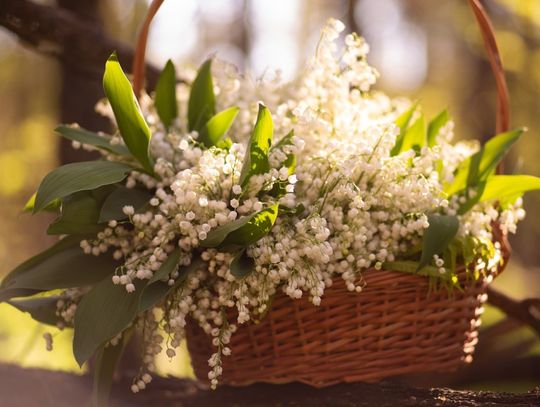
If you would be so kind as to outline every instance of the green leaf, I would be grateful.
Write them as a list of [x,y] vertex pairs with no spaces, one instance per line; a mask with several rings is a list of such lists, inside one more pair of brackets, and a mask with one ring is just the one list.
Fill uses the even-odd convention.
[[213,84],[211,72],[211,66],[212,60],[210,59],[205,61],[199,69],[196,77],[192,84],[188,105],[188,127],[189,131],[195,130],[199,131],[215,113],[215,97],[213,88]]
[[241,172],[240,183],[243,187],[247,185],[251,176],[265,173],[269,171],[268,153],[272,142],[273,134],[273,123],[271,115],[267,107],[259,103],[259,109],[257,118],[249,143]]
[[275,204],[250,216],[238,219],[223,225],[209,232],[207,238],[199,243],[203,247],[216,247],[222,245],[235,245],[244,247],[253,244],[270,232],[277,218],[278,212],[278,204]]
[[238,279],[242,279],[246,277],[250,274],[255,270],[255,263],[254,259],[248,256],[247,255],[245,250],[242,250],[234,257],[230,264],[230,269],[231,273],[234,277]]
[[98,203],[90,191],[81,191],[64,198],[63,200],[60,217],[53,222],[47,230],[47,233],[52,235],[59,234],[95,234],[102,230],[104,226],[98,224],[99,218],[99,208]]
[[60,296],[51,296],[49,297],[32,298],[23,300],[12,300],[6,302],[9,304],[23,312],[29,313],[34,320],[48,325],[57,326],[57,322],[63,322],[63,319],[57,315],[57,302],[65,297]]
[[63,198],[76,192],[95,189],[101,186],[112,184],[123,180],[133,168],[120,162],[104,161],[88,161],[68,164],[58,167],[47,175],[41,183],[38,189],[35,200],[34,213],[41,211],[54,200]]
[[428,218],[429,226],[425,231],[423,236],[422,253],[420,261],[417,270],[420,270],[431,262],[434,255],[443,253],[456,235],[459,229],[459,220],[457,216],[443,215],[430,215]]
[[528,191],[540,189],[540,178],[538,177],[527,175],[495,175],[488,178],[480,198],[480,201],[499,200],[503,202],[509,199],[515,201],[516,198]]
[[109,397],[115,370],[122,356],[125,346],[129,339],[127,334],[117,345],[110,344],[106,346],[102,346],[98,351],[96,357],[96,361],[94,369],[94,375],[92,395],[92,407],[104,407],[108,406]]
[[[158,273],[163,277],[165,277],[174,271],[178,266],[178,262],[180,259],[178,255],[174,255],[171,261],[167,266],[163,265],[153,277],[145,288],[140,300],[139,308],[139,312],[144,312],[154,307],[157,303],[168,295],[168,293],[180,286],[192,272],[204,267],[204,262],[200,259],[193,260],[188,266],[183,266],[178,268],[179,276],[177,277],[173,286],[169,286],[167,282],[161,281],[159,278],[155,280],[154,279]],[[168,256],[171,257],[172,254]],[[170,260],[168,259],[166,263]]]
[[231,127],[239,111],[239,107],[232,107],[218,113],[208,120],[199,132],[199,140],[208,148],[218,145],[218,143]]
[[[81,287],[93,284],[112,274],[118,264],[111,255],[106,253],[99,256],[86,255],[79,246],[80,238],[70,236],[61,240],[50,248],[24,262],[8,274],[0,285],[0,301],[22,295],[31,295],[41,291],[46,291],[63,288]],[[24,294],[26,289],[29,294]]]
[[105,200],[101,209],[99,216],[99,222],[105,222],[111,220],[121,220],[127,218],[123,211],[123,207],[126,205],[134,206],[135,212],[139,212],[145,208],[153,195],[147,190],[133,188],[129,188],[122,186],[117,186]]
[[469,157],[460,164],[455,175],[453,182],[445,187],[445,191],[448,195],[452,195],[468,187],[473,187],[485,180],[493,173],[495,169],[512,145],[517,141],[524,131],[524,128],[515,130],[500,134],[491,139],[476,153]]
[[173,121],[177,116],[178,110],[176,96],[176,73],[174,65],[171,60],[168,60],[158,79],[155,92],[155,106],[158,114],[162,122],[166,128],[169,128]]
[[[54,212],[59,212],[62,202],[60,199],[56,199],[52,201],[42,209],[43,211]],[[25,205],[23,209],[23,212],[33,212],[34,210],[35,205],[35,201],[37,193],[34,193],[28,200]]]
[[415,149],[418,150],[425,146],[427,142],[426,137],[426,128],[424,115],[421,115],[405,132],[402,142],[400,152],[407,151],[411,149]]
[[136,290],[132,293],[128,293],[123,285],[116,285],[112,283],[111,278],[107,277],[92,288],[82,299],[77,308],[74,321],[74,327],[73,350],[76,361],[81,365],[89,359],[97,349],[128,327],[136,317],[139,309],[139,303],[145,282],[139,281],[135,282]]
[[447,124],[450,119],[449,112],[446,110],[441,111],[436,117],[429,122],[427,133],[427,139],[429,147],[433,147],[436,143],[436,139],[439,133],[443,126]]
[[396,139],[396,142],[394,146],[391,151],[391,156],[398,155],[402,150],[403,141],[409,124],[418,105],[417,101],[407,110],[398,117],[395,122],[396,126],[398,127],[400,131]]
[[150,130],[142,114],[138,103],[130,83],[122,69],[114,52],[107,61],[103,81],[103,85],[106,96],[110,103],[116,119],[119,131],[125,143],[132,154],[142,165],[147,172],[153,174],[153,165],[151,157],[149,155],[149,144],[151,137]]
[[62,124],[55,129],[55,131],[65,138],[73,141],[77,141],[83,144],[91,145],[114,154],[125,156],[130,154],[129,150],[123,145],[115,145],[110,143],[110,137],[98,134],[76,126]]

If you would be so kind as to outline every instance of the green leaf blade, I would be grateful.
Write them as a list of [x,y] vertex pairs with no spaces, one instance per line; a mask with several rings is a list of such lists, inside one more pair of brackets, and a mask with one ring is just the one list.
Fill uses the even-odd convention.
[[431,262],[434,255],[443,253],[456,235],[459,229],[459,220],[457,216],[445,215],[430,215],[428,217],[429,227],[425,230],[423,238],[421,258],[417,270],[420,270]]
[[399,128],[399,133],[396,139],[396,142],[394,146],[391,151],[391,156],[397,155],[402,151],[402,147],[405,135],[410,122],[416,109],[418,105],[418,102],[416,102],[408,109],[398,117],[395,121],[396,126]]
[[56,304],[60,300],[64,298],[60,296],[52,296],[48,297],[33,298],[22,300],[15,300],[7,301],[7,303],[23,312],[29,313],[34,320],[48,325],[55,326],[60,322],[64,322],[62,318],[56,314],[57,308]]
[[117,186],[104,201],[99,214],[99,222],[106,222],[112,220],[122,220],[127,218],[123,211],[123,207],[127,205],[132,205],[136,213],[142,211],[147,205],[152,196],[152,194],[147,190],[133,188],[129,188],[122,186]]
[[188,105],[188,128],[191,132],[195,130],[199,131],[215,113],[215,97],[213,87],[213,83],[211,71],[211,66],[212,60],[210,59],[205,61],[199,69],[197,75],[192,84]]
[[245,249],[240,252],[233,259],[230,264],[230,269],[231,273],[234,277],[238,279],[242,279],[246,277],[255,271],[255,263],[254,259],[246,255]]
[[158,114],[162,122],[166,128],[170,127],[173,121],[177,117],[178,109],[176,95],[176,73],[174,65],[171,60],[168,60],[158,79],[155,92],[155,106]]
[[70,236],[63,239],[50,248],[27,260],[12,271],[5,277],[0,285],[0,301],[23,295],[31,295],[41,291],[46,291],[63,288],[81,287],[93,284],[112,274],[119,264],[107,253],[97,256],[84,254],[79,245],[80,238]]
[[126,156],[130,155],[129,150],[123,145],[117,145],[111,144],[110,139],[107,138],[98,134],[79,127],[62,124],[55,129],[55,131],[68,140],[74,141],[93,146],[117,155]]
[[92,407],[104,407],[108,406],[110,392],[112,385],[114,373],[123,353],[127,340],[123,340],[115,345],[103,346],[98,350],[94,372],[94,376],[92,392]]
[[468,158],[459,165],[453,182],[445,187],[445,191],[448,195],[452,195],[466,188],[476,186],[490,176],[511,147],[520,137],[524,133],[524,128],[515,130],[499,134],[488,141],[479,151]]
[[220,140],[224,137],[232,125],[239,111],[239,107],[232,107],[218,113],[208,120],[201,130],[199,136],[199,140],[208,148],[217,145]]
[[401,152],[407,151],[413,149],[419,150],[427,144],[425,119],[423,115],[422,115],[406,130],[402,141],[402,145],[400,151]]
[[[177,277],[173,286],[169,286],[167,282],[160,281],[159,277],[155,279],[153,277],[145,288],[140,300],[139,307],[139,312],[143,312],[148,310],[155,306],[159,301],[166,297],[168,293],[177,288],[185,281],[190,274],[203,267],[204,267],[204,262],[200,259],[193,260],[189,265],[178,267],[178,262],[180,259],[178,255],[171,254],[170,256],[174,256],[168,266],[163,265],[154,276],[155,278],[158,273],[164,277],[169,273],[170,274],[177,268],[178,268],[179,276]],[[160,271],[165,267],[167,270]],[[175,267],[170,267],[171,264]],[[170,260],[168,259],[166,263]]]
[[480,197],[480,201],[499,200],[506,203],[509,200],[514,200],[526,192],[534,190],[540,190],[540,178],[538,177],[527,175],[495,175],[488,178]]
[[135,292],[131,293],[127,292],[124,285],[116,285],[112,283],[111,278],[107,277],[93,287],[82,299],[77,308],[74,321],[74,327],[73,350],[76,361],[81,365],[89,359],[99,347],[103,345],[128,327],[136,317],[139,309],[139,303],[143,288],[142,283],[137,282]]
[[209,232],[207,238],[200,242],[201,247],[205,247],[209,248],[224,245],[248,246],[256,242],[261,238],[268,234],[272,228],[277,218],[279,205],[275,204],[254,214],[225,224]]
[[61,213],[60,217],[53,222],[47,230],[47,233],[52,235],[67,234],[95,234],[102,230],[104,226],[99,224],[99,207],[98,203],[89,191],[81,191],[64,198],[62,205]]
[[256,175],[263,174],[269,171],[268,153],[270,149],[273,137],[273,124],[272,117],[269,110],[266,106],[259,104],[259,109],[257,118],[249,143],[241,172],[240,183],[244,188],[247,184],[251,176]]
[[153,173],[153,165],[152,160],[149,154],[149,145],[151,137],[150,129],[145,121],[134,93],[131,84],[124,73],[119,63],[117,56],[113,53],[107,61],[103,81],[103,85],[105,93],[114,113],[120,133],[129,150],[133,155],[142,165],[147,172]]
[[67,164],[59,167],[52,171],[44,178],[37,191],[33,212],[35,213],[45,209],[53,200],[63,198],[76,192],[96,189],[101,186],[108,185],[121,181],[132,171],[132,167],[119,162],[107,161],[89,161]]
[[449,122],[450,118],[448,111],[446,109],[441,112],[433,119],[429,122],[427,132],[427,141],[429,147],[433,147],[436,143],[436,139],[439,133],[443,126],[444,126]]

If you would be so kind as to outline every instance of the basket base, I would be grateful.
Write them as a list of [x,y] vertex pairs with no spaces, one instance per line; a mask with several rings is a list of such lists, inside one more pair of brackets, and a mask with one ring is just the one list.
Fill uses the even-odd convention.
[[[318,388],[342,382],[375,382],[385,378],[412,373],[454,370],[463,363],[471,361],[478,334],[479,318],[483,311],[482,304],[486,299],[485,290],[487,281],[478,281],[450,294],[445,289],[428,294],[428,283],[425,278],[392,271],[367,270],[364,275],[367,285],[362,294],[350,293],[340,279],[327,290],[320,306],[316,307],[305,299],[293,300],[283,295],[276,296],[271,310],[261,322],[241,325],[231,339],[232,356],[223,357],[223,374],[219,383],[238,386],[259,382],[276,383],[301,382]],[[214,351],[209,337],[191,320],[187,327],[187,342],[195,373],[199,380],[206,382],[209,369],[207,360]]]

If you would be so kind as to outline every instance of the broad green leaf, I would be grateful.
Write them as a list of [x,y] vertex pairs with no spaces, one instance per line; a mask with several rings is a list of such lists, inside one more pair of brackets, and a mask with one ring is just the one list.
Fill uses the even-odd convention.
[[209,148],[218,144],[218,143],[231,127],[239,111],[239,107],[232,107],[218,113],[208,120],[199,133],[199,139],[205,146]]
[[468,158],[460,164],[458,168],[452,183],[445,187],[445,191],[448,195],[452,195],[468,187],[472,187],[476,186],[482,181],[486,180],[494,171],[497,166],[510,148],[519,138],[525,129],[518,129],[500,134],[489,140],[479,151]]
[[273,134],[273,123],[271,115],[267,107],[259,103],[259,109],[257,118],[249,143],[240,176],[240,183],[243,187],[247,185],[251,176],[265,173],[269,171],[268,153],[272,142]]
[[429,226],[425,231],[423,237],[421,258],[417,270],[420,270],[431,262],[434,255],[438,254],[439,255],[445,250],[457,234],[459,227],[459,220],[457,216],[443,215],[430,215],[428,218]]
[[138,314],[140,297],[145,283],[139,281],[135,282],[136,290],[132,293],[128,293],[123,285],[114,285],[110,277],[106,277],[92,288],[82,299],[77,308],[74,321],[74,327],[73,350],[76,361],[82,366],[95,352],[101,346],[127,328],[133,321]]
[[199,69],[196,77],[192,84],[188,105],[188,127],[189,131],[195,130],[199,131],[215,113],[215,97],[213,88],[213,84],[211,72],[211,66],[212,60],[210,59],[205,61]]
[[139,212],[145,208],[153,195],[147,190],[132,188],[127,188],[123,186],[116,186],[110,194],[105,200],[101,208],[99,216],[99,222],[105,222],[111,220],[121,220],[127,218],[123,211],[123,207],[126,205],[134,206],[135,212]]
[[109,397],[115,370],[122,356],[125,346],[129,340],[129,335],[125,335],[119,343],[115,345],[110,344],[100,347],[96,356],[96,361],[94,369],[94,374],[92,396],[92,407],[104,407],[108,406]]
[[409,124],[418,105],[417,101],[407,110],[398,117],[395,122],[396,126],[398,127],[400,131],[396,139],[396,142],[394,146],[391,151],[391,156],[394,156],[400,153],[402,150],[403,141]]
[[200,245],[207,248],[219,246],[226,238],[229,234],[238,229],[246,225],[255,215],[255,214],[243,217],[232,221],[220,226],[215,229],[211,230],[208,234],[206,239],[201,241]]
[[[177,277],[173,286],[169,286],[167,282],[152,278],[147,286],[145,287],[140,300],[139,308],[139,312],[143,312],[149,310],[161,301],[167,294],[181,285],[191,273],[199,269],[204,268],[204,262],[200,259],[195,259],[187,266],[182,266],[178,268],[179,276]],[[176,269],[178,263],[173,260],[179,259],[179,256],[175,255],[170,264],[166,266],[164,265],[154,276],[158,273],[165,277]],[[168,270],[162,272],[164,266]],[[170,260],[168,259],[166,263]]]
[[47,175],[41,183],[38,189],[35,200],[34,213],[41,211],[56,199],[61,199],[76,192],[96,189],[101,186],[112,184],[123,180],[133,168],[120,162],[104,161],[88,161],[68,164],[58,167]]
[[278,214],[278,204],[275,204],[250,216],[235,220],[219,227],[209,232],[207,238],[199,243],[203,247],[215,247],[222,245],[248,246],[253,244],[270,232],[274,224]]
[[57,326],[57,323],[64,320],[56,314],[57,308],[56,303],[65,297],[59,296],[51,296],[49,297],[32,298],[21,300],[15,300],[7,301],[7,303],[20,310],[20,311],[29,313],[34,320],[48,325]]
[[250,257],[246,254],[245,250],[242,250],[234,257],[230,264],[230,269],[231,273],[234,277],[238,279],[242,279],[246,277],[250,274],[255,270],[255,263],[254,259]]
[[153,173],[153,165],[152,160],[149,154],[149,144],[151,137],[150,130],[143,116],[131,85],[122,69],[115,53],[113,53],[107,61],[103,81],[103,85],[106,96],[109,101],[115,116],[119,131],[127,147],[132,154],[142,165],[147,172]]
[[[63,288],[81,287],[93,284],[112,274],[118,264],[109,253],[96,256],[84,254],[79,245],[80,238],[70,236],[63,239],[50,248],[24,262],[7,275],[0,285],[0,301],[23,295],[31,295],[41,291],[46,291]],[[28,294],[23,293],[28,289]]]
[[405,132],[402,142],[400,152],[407,151],[411,149],[415,149],[418,150],[425,146],[427,142],[426,137],[426,130],[425,119],[423,115],[421,115]]
[[[43,211],[56,212],[58,212],[61,206],[62,202],[60,199],[55,199],[43,208]],[[23,212],[33,212],[34,210],[35,205],[35,201],[37,193],[34,193],[28,200],[25,205],[23,209]]]
[[81,143],[94,146],[114,154],[126,156],[130,154],[129,150],[123,145],[115,145],[110,143],[110,137],[104,136],[79,127],[62,124],[55,129],[55,131],[65,138],[73,141],[77,141]]
[[99,213],[100,209],[98,203],[90,191],[81,191],[64,198],[63,200],[60,217],[53,222],[47,230],[47,233],[52,235],[59,234],[94,234],[102,230],[104,226],[98,224],[99,220]]
[[171,60],[168,60],[158,79],[155,92],[155,106],[158,114],[162,122],[166,128],[169,128],[175,118],[177,117],[178,111],[176,96],[176,73],[174,65]]
[[509,199],[514,200],[525,192],[540,189],[540,178],[538,177],[527,175],[495,175],[488,178],[480,198],[480,201],[498,200],[505,201]]
[[439,133],[443,126],[447,124],[450,119],[449,114],[447,110],[444,110],[440,113],[433,119],[429,123],[427,133],[427,141],[429,147],[433,147],[436,143],[436,139]]

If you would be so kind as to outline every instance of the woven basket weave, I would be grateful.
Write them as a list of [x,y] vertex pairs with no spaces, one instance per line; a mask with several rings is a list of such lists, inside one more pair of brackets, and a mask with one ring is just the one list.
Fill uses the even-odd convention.
[[[360,294],[348,291],[342,280],[336,280],[334,285],[325,292],[320,306],[316,307],[306,299],[293,300],[283,294],[276,295],[269,312],[261,322],[241,325],[231,339],[232,356],[223,357],[223,376],[219,378],[222,384],[245,385],[255,382],[283,383],[297,381],[319,387],[345,382],[365,381],[371,382],[406,373],[453,370],[462,363],[471,361],[478,334],[479,318],[483,311],[482,305],[487,297],[485,291],[494,274],[477,281],[466,281],[464,269],[459,274],[464,291],[455,290],[451,295],[445,288],[428,294],[428,278],[391,271],[370,269],[362,273],[367,285]],[[187,327],[187,344],[197,379],[207,382],[208,358],[215,351],[208,336],[191,320]],[[503,244],[504,259],[495,275],[502,271],[508,257],[508,246]]]

